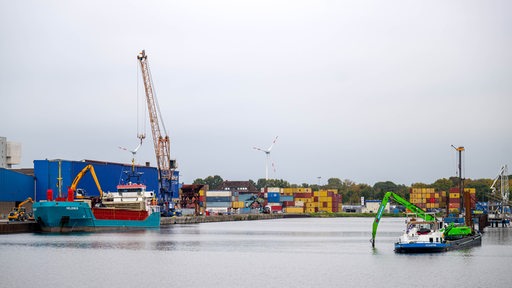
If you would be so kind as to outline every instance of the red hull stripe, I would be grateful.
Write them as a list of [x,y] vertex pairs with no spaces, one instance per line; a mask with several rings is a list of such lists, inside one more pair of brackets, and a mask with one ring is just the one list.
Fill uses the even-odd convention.
[[107,220],[145,220],[149,216],[147,211],[143,210],[132,210],[122,209],[100,208],[93,208],[93,213],[96,219]]

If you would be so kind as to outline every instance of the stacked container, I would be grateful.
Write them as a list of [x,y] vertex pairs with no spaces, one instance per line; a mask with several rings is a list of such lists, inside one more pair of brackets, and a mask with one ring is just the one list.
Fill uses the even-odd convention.
[[459,190],[460,189],[456,187],[454,188],[450,188],[449,192],[449,196],[448,211],[451,213],[459,213],[461,210],[461,196]]
[[314,203],[317,203],[317,212],[338,212],[342,211],[342,207],[341,203],[342,197],[338,193],[337,189],[330,189],[328,190],[320,190],[314,192]]
[[224,191],[206,191],[206,202],[205,206],[207,211],[214,213],[226,213],[230,212],[232,205],[233,200],[233,196],[231,191]]
[[[415,205],[424,210],[428,211],[437,209],[442,208],[447,208],[450,213],[457,213],[461,211],[461,199],[464,195],[460,195],[459,188],[455,187],[456,188],[450,188],[448,194],[444,191],[437,192],[432,188],[412,188],[410,195],[410,202]],[[476,201],[476,190],[473,188],[465,188],[464,190],[470,192],[471,200],[471,207],[475,209]]]
[[[312,209],[308,209],[308,203],[313,203],[313,194],[310,188],[301,188],[295,187],[297,188],[284,188],[283,191],[287,195],[292,195],[293,199],[286,203],[286,207],[284,209],[285,213],[291,213],[298,214],[306,212],[307,213],[313,213]],[[283,196],[281,197],[287,197]],[[285,204],[285,202],[282,203]]]

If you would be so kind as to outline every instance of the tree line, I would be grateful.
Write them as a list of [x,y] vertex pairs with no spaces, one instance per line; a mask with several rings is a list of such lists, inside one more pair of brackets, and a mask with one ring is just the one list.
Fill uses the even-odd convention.
[[[259,190],[265,187],[294,188],[310,188],[314,191],[325,189],[337,189],[342,196],[343,204],[357,204],[361,202],[361,196],[368,200],[381,200],[386,192],[391,191],[409,200],[411,188],[434,188],[435,192],[444,191],[449,192],[450,188],[458,187],[459,177],[437,179],[434,183],[429,184],[417,182],[409,186],[401,184],[396,184],[391,181],[376,182],[373,186],[362,183],[356,183],[348,179],[342,180],[338,178],[329,178],[325,185],[303,183],[299,185],[290,183],[282,179],[258,179],[256,183],[252,180],[248,180]],[[464,179],[464,188],[475,188],[477,201],[487,201],[493,199],[491,188],[494,179]],[[204,184],[208,185],[210,190],[218,190],[224,181],[220,175],[210,176],[203,179],[199,178],[194,181],[194,184]],[[512,179],[511,175],[508,179]],[[499,186],[495,189],[499,190]]]

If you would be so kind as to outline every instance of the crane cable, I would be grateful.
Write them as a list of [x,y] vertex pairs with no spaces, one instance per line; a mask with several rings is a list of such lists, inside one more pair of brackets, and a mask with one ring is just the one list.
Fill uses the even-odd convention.
[[155,85],[154,85],[150,68],[148,62],[146,62],[147,70],[149,75],[149,79],[151,82],[151,87],[153,87],[153,99],[156,105],[157,110],[158,114],[158,120],[162,126],[163,127],[163,131],[166,137],[168,135],[167,130],[165,126],[165,122],[163,120],[162,113],[161,113],[158,101],[158,98],[156,94],[156,90],[154,89]]
[[[146,115],[147,109],[146,105],[143,104],[142,106],[144,110],[142,120],[140,120],[140,110],[141,110],[140,106],[140,102],[144,102],[139,95],[140,87],[140,83],[139,85],[140,80],[139,73],[139,62],[137,59],[136,63],[137,85],[136,99],[137,107],[137,137],[142,137],[146,135],[146,122],[147,118]],[[142,128],[139,127],[142,126]],[[142,129],[142,134],[141,132]]]

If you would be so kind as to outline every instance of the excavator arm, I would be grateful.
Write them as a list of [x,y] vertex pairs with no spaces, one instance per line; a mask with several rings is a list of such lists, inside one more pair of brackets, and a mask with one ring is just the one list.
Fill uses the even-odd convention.
[[373,247],[375,247],[375,238],[378,226],[384,210],[391,197],[395,202],[396,202],[404,206],[409,210],[416,214],[427,221],[434,221],[437,219],[433,215],[425,213],[425,211],[411,203],[402,197],[392,192],[387,192],[385,195],[377,212],[373,223],[372,236],[371,242]]
[[85,166],[77,175],[74,179],[70,188],[73,192],[75,192],[78,184],[85,174],[90,171],[94,181],[98,189],[100,194],[100,198],[102,198],[103,194],[103,192],[100,185],[93,167],[90,163],[89,165]]

